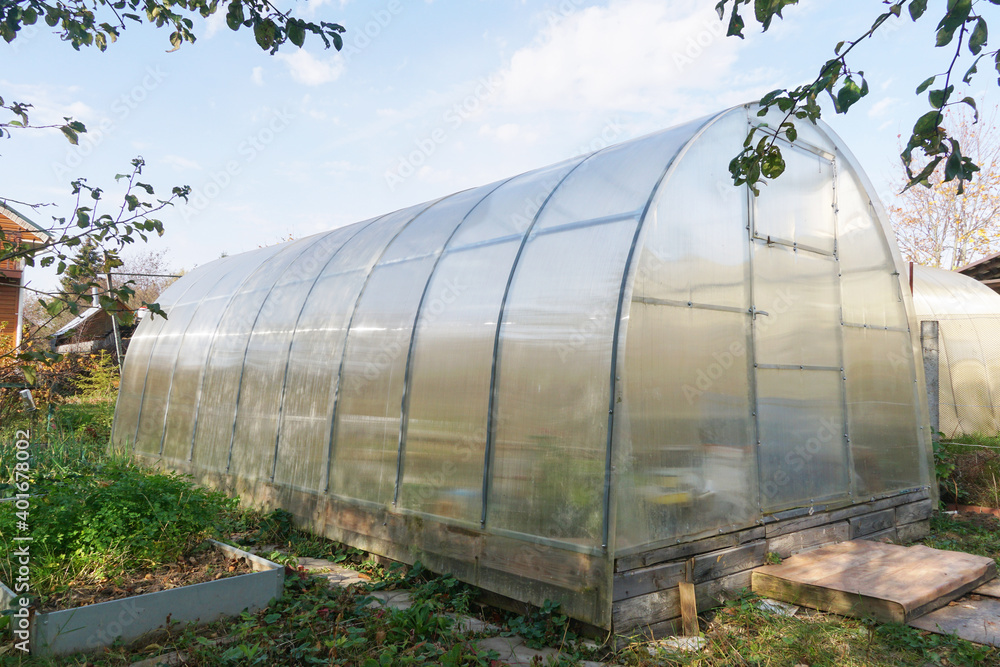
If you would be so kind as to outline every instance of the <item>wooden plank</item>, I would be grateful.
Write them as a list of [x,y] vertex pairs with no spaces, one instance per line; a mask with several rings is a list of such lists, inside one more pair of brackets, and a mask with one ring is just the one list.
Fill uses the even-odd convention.
[[833,524],[825,525],[768,539],[768,551],[776,553],[785,558],[795,553],[816,547],[844,541],[850,538],[850,527],[847,520]]
[[697,583],[719,578],[737,572],[751,569],[765,563],[767,549],[767,543],[764,539],[755,542],[740,546],[700,555],[694,558],[693,581]]
[[895,519],[897,525],[902,525],[924,520],[930,518],[933,512],[934,506],[934,502],[928,499],[900,506],[895,509],[896,516]]
[[908,544],[924,538],[929,535],[930,529],[930,522],[927,520],[897,526],[897,539],[900,544]]
[[682,628],[684,636],[695,636],[699,635],[698,612],[694,583],[682,581],[678,585],[682,624]]
[[751,590],[753,570],[748,570],[696,585],[697,604],[699,609],[708,610],[719,606],[728,600],[737,599],[744,590]]
[[612,607],[613,623],[616,632],[627,632],[639,627],[643,627],[680,616],[680,607],[679,594],[677,586],[669,589],[613,603]]
[[829,523],[833,523],[869,512],[873,509],[871,504],[861,504],[835,510],[830,512],[813,514],[813,515],[772,524],[766,525],[766,537],[772,537],[799,531]]
[[754,591],[783,601],[852,616],[870,615],[882,621],[905,622],[944,604],[995,576],[996,568],[992,559],[956,552],[941,551],[922,546],[905,547],[863,540],[837,544],[794,556],[781,564],[756,568],[752,577]]
[[685,559],[691,556],[743,544],[764,538],[765,534],[764,526],[749,529],[698,540],[687,542],[620,557],[616,560],[615,571],[622,572],[641,568],[666,562]]
[[895,510],[890,508],[881,511],[854,517],[849,520],[852,539],[878,532],[884,531],[895,526]]
[[617,601],[642,595],[673,587],[684,578],[684,562],[671,562],[631,571],[615,574],[613,585],[613,600]]
[[857,537],[860,540],[865,540],[890,543],[898,543],[897,529],[893,527],[884,530]]
[[893,496],[870,502],[874,511],[877,511],[930,498],[929,492],[926,488],[901,495]]
[[966,598],[960,600],[955,604],[942,607],[908,623],[913,627],[945,635],[955,634],[959,637],[973,642],[1000,647],[1000,601],[994,598],[986,597],[976,601]]

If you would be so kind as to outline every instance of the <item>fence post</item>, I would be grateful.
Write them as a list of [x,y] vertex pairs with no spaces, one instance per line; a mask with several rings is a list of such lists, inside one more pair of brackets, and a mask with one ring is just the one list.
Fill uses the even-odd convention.
[[939,437],[939,346],[938,321],[921,321],[920,326],[921,343],[928,403],[932,440],[937,443]]

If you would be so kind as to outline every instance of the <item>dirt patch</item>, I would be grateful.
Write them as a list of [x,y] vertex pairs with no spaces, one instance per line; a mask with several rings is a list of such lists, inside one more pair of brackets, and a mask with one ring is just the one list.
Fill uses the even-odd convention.
[[145,570],[108,580],[95,584],[71,586],[69,590],[46,596],[38,611],[45,612],[78,607],[225,578],[254,572],[251,566],[245,557],[233,557],[216,548],[208,548],[178,562],[166,564],[152,570]]

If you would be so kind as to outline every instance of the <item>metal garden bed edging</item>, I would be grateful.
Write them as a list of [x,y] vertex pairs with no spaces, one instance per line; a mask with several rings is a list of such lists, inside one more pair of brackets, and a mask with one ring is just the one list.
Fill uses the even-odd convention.
[[[245,557],[253,569],[252,573],[68,609],[32,615],[29,626],[29,648],[32,655],[57,656],[100,649],[118,641],[128,643],[164,628],[170,623],[195,623],[202,625],[248,610],[252,612],[265,608],[283,594],[284,566],[231,546],[210,539],[216,547],[232,557]],[[0,582],[0,607],[13,606],[17,596]]]

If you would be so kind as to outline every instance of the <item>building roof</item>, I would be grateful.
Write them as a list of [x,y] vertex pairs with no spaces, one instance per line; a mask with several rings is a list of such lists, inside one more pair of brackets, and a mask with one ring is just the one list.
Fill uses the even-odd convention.
[[40,240],[45,241],[49,240],[50,236],[46,230],[4,202],[0,202],[0,218],[6,218],[18,226],[21,227]]

